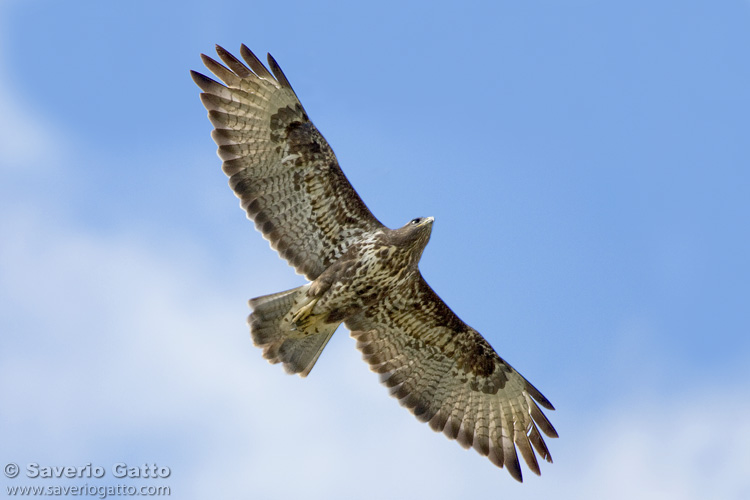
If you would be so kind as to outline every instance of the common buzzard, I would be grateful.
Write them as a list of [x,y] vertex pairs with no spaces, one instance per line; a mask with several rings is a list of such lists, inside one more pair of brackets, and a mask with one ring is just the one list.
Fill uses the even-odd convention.
[[535,474],[541,473],[534,451],[550,463],[552,459],[540,431],[552,438],[558,435],[539,407],[555,409],[544,396],[495,352],[484,338],[455,315],[424,280],[417,265],[430,236],[434,218],[417,217],[395,231],[384,226],[371,213],[343,174],[332,150],[310,119],[276,61],[269,55],[270,72],[244,44],[240,52],[245,64],[218,45],[217,52],[224,65],[203,54],[203,63],[223,84],[196,72],[191,72],[214,129],[212,134],[230,184],[246,213],[273,248],[310,282],[298,288],[249,300],[252,312],[248,320],[253,340],[271,363],[282,363],[287,372],[307,376],[339,324],[345,323],[365,359],[394,396],[419,419],[467,448],[472,447],[499,467],[506,467],[513,478],[523,480],[517,450]]

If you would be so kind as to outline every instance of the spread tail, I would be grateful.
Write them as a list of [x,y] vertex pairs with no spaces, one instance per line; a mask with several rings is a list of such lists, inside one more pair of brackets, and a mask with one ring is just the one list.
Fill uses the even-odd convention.
[[[251,299],[249,305],[253,311],[248,320],[253,341],[256,346],[263,348],[263,356],[271,363],[282,363],[287,373],[296,373],[305,378],[312,369],[321,353],[340,323],[325,323],[322,316],[308,315],[314,305],[306,293],[310,285],[308,284],[294,289]],[[304,313],[304,321],[299,321],[300,314]]]

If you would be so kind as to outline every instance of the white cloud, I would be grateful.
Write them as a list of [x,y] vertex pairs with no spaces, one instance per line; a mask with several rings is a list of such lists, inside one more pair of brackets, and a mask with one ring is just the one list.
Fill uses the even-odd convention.
[[591,478],[585,487],[589,498],[652,498],[656,499],[671,498],[692,499],[715,498],[734,499],[747,498],[750,491],[750,453],[750,400],[736,395],[748,394],[748,386],[727,386],[711,388],[703,387],[691,394],[688,401],[647,401],[630,407],[629,411],[619,411],[594,433],[591,445],[596,446],[592,452],[595,456],[586,472]]
[[[262,492],[268,498],[278,486],[258,480],[277,476],[280,467],[291,468],[308,481],[306,487],[323,495],[332,488],[356,487],[351,481],[362,468],[378,468],[398,475],[405,456],[418,464],[426,449],[421,445],[399,450],[402,443],[410,444],[413,427],[421,427],[389,398],[360,359],[350,339],[336,339],[308,380],[286,376],[279,367],[269,366],[251,344],[244,320],[246,311],[242,292],[231,285],[226,289],[202,274],[207,265],[194,255],[175,256],[174,248],[151,247],[143,242],[97,236],[69,228],[51,227],[40,217],[28,214],[5,220],[0,230],[15,237],[0,242],[0,275],[5,335],[0,356],[0,372],[4,381],[1,399],[11,403],[3,413],[3,453],[17,461],[120,461],[123,446],[133,447],[126,455],[152,461],[150,453],[181,464],[181,485],[189,485],[199,499],[221,484],[228,492],[239,487]],[[166,440],[160,447],[150,443],[159,434]],[[418,439],[435,438],[424,428]],[[282,280],[267,291],[287,286]],[[392,452],[401,459],[388,464]],[[383,431],[394,445],[383,443]],[[410,485],[403,477],[402,490]]]
[[[34,103],[24,98],[21,92],[13,89],[10,83],[5,79],[0,79],[0,170],[19,169],[31,165],[48,167],[56,164],[58,159],[66,153],[65,141],[61,141],[59,128],[36,109]],[[0,50],[0,66],[5,74],[12,73],[2,59],[3,55]],[[0,17],[3,12],[0,8]]]
[[[308,380],[289,376],[262,360],[259,351],[252,347],[242,318],[246,315],[242,284],[210,278],[210,265],[197,256],[174,251],[186,245],[94,235],[71,227],[50,227],[43,217],[28,214],[4,220],[1,231],[15,236],[0,243],[4,332],[0,357],[1,399],[10,403],[2,412],[3,459],[21,462],[50,460],[64,464],[90,461],[107,464],[122,460],[155,461],[174,467],[170,484],[184,498],[235,496],[240,491],[264,498],[355,496],[364,498],[400,495],[454,498],[464,493],[534,498],[544,494],[560,498],[744,498],[750,489],[746,473],[750,464],[750,407],[747,387],[705,385],[685,400],[620,401],[606,413],[595,415],[579,408],[553,415],[563,438],[549,443],[557,463],[544,465],[541,479],[527,473],[527,482],[520,486],[472,452],[466,452],[416,421],[390,398],[361,360],[345,330],[341,330]],[[259,276],[267,291],[285,288],[284,277]]]

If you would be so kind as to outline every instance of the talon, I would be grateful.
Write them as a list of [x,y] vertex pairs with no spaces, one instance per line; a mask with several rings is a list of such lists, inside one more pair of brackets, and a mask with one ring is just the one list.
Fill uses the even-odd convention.
[[312,300],[308,303],[303,306],[293,314],[291,321],[294,329],[299,326],[304,326],[304,322],[311,316],[313,307],[314,307],[318,300],[317,298]]

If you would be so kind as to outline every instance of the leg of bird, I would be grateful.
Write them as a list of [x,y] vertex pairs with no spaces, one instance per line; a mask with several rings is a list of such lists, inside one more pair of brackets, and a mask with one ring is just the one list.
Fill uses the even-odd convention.
[[312,314],[312,310],[314,306],[315,306],[319,299],[317,297],[312,299],[306,304],[301,307],[293,314],[292,319],[292,324],[296,327],[303,326]]

